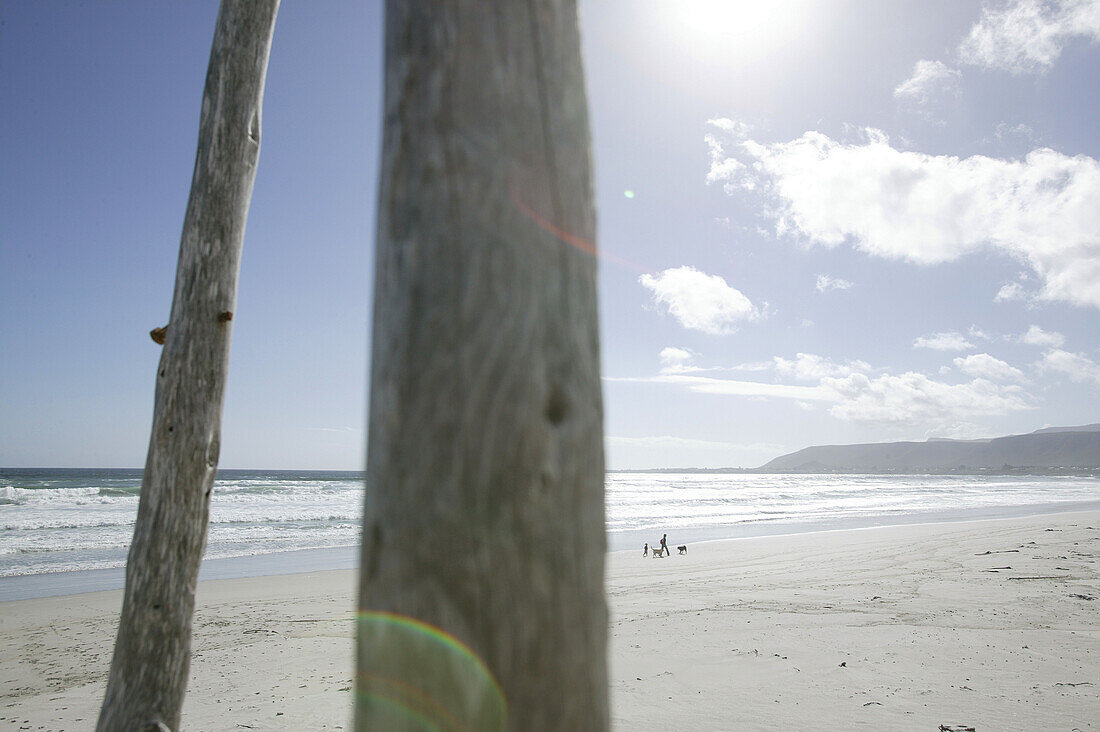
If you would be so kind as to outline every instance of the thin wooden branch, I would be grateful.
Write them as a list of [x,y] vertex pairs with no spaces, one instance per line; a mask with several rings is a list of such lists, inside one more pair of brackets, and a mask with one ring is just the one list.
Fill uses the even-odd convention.
[[367,488],[362,552],[356,725],[361,729],[416,729],[425,718],[441,728],[494,729],[545,729],[602,730],[608,727],[602,414],[597,322],[595,232],[588,119],[575,2],[571,0],[391,0],[387,1],[385,123],[377,244]]
[[206,540],[210,496],[218,464],[221,416],[241,250],[260,146],[260,123],[264,80],[279,0],[223,0],[219,11],[203,97],[196,162],[182,233],[171,316],[158,369],[153,423],[134,535],[127,563],[125,594],[113,659],[98,727],[100,731],[177,729],[188,677],[192,618],[198,570]]

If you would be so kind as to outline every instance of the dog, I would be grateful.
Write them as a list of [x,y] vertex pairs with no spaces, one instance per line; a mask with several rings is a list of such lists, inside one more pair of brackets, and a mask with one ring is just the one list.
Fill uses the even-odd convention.
[[661,558],[665,556],[665,552],[662,548],[658,547],[658,548],[653,549],[652,554],[653,558]]
[[679,554],[686,554],[687,552],[687,545],[683,545],[678,547]]

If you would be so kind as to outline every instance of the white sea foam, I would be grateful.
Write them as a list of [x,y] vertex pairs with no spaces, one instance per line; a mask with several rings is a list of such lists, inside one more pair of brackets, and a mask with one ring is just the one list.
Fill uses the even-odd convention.
[[[611,473],[607,477],[606,520],[611,540],[667,531],[684,541],[759,533],[794,523],[811,524],[851,521],[887,522],[902,516],[972,511],[999,507],[1100,500],[1100,480],[1085,478],[1020,477]],[[0,474],[0,576],[123,566],[131,537],[140,488],[140,471],[42,472],[30,475]],[[222,471],[212,496],[207,558],[242,556],[282,551],[354,545],[359,542],[363,486],[358,474],[327,474]]]
[[97,487],[55,488],[31,489],[6,486],[0,489],[0,502],[19,505],[33,504],[46,505],[56,505],[62,502],[70,502],[74,504],[83,504],[90,501],[107,502],[111,499],[101,495],[101,489]]

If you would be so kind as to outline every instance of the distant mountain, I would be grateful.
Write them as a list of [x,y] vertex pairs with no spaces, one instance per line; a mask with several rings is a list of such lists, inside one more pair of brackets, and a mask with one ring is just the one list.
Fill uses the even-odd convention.
[[1029,434],[1009,436],[985,440],[961,440],[935,439],[924,442],[903,442],[821,446],[810,447],[777,458],[757,469],[763,472],[833,473],[838,472],[943,472],[960,473],[973,472],[1068,471],[1100,468],[1100,423],[1085,426],[1042,429]]
[[1050,427],[1037,430],[1031,434],[1042,434],[1066,432],[1100,432],[1100,423],[1095,423],[1087,425],[1067,427]]

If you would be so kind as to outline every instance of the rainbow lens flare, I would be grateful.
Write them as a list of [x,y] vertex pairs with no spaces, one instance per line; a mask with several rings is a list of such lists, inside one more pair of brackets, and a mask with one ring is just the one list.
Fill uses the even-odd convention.
[[483,661],[463,643],[440,629],[408,617],[384,612],[362,611],[357,614],[359,655],[366,670],[358,676],[356,716],[359,728],[395,730],[506,730],[507,707],[503,691]]

